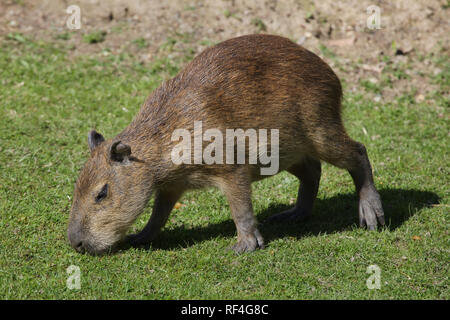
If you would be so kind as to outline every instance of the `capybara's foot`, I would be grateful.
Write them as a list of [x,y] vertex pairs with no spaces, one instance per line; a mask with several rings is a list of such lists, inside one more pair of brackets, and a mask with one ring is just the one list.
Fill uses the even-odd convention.
[[140,247],[149,245],[150,241],[148,238],[139,233],[135,234],[133,234],[127,235],[127,236],[124,242],[125,243],[132,247]]
[[283,222],[291,223],[295,223],[302,222],[306,220],[310,217],[311,213],[312,212],[296,207],[294,207],[289,209],[273,215],[269,217],[266,221],[268,223],[285,223]]
[[231,249],[236,252],[234,253],[240,254],[244,252],[250,252],[254,251],[259,248],[259,249],[263,249],[264,247],[264,241],[260,233],[256,228],[253,233],[249,233],[244,236],[238,236],[238,240],[236,244],[231,247]]
[[386,225],[385,224],[384,214],[381,202],[380,197],[376,191],[374,191],[368,196],[364,198],[360,199],[359,206],[359,215],[360,227],[365,227],[366,225],[368,230],[377,230],[377,221],[382,226]]

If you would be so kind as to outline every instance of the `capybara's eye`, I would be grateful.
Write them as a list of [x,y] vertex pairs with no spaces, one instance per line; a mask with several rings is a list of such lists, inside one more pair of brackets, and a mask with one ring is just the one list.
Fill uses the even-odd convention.
[[107,195],[108,188],[108,184],[105,184],[102,189],[96,197],[95,201],[98,203],[99,202],[104,199]]

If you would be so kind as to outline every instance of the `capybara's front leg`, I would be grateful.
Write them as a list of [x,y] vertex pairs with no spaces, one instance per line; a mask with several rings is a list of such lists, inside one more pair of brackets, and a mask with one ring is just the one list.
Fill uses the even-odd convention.
[[237,243],[231,248],[237,253],[250,252],[255,250],[258,248],[264,248],[264,241],[257,227],[257,221],[254,215],[251,200],[251,184],[248,173],[245,169],[238,169],[235,172],[228,174],[220,180],[219,187],[226,195],[230,208],[232,217],[237,230]]
[[158,190],[155,196],[155,200],[153,209],[152,214],[147,224],[141,232],[128,236],[128,242],[133,246],[138,246],[147,244],[154,240],[166,223],[168,219],[169,215],[178,200],[183,192],[179,190]]

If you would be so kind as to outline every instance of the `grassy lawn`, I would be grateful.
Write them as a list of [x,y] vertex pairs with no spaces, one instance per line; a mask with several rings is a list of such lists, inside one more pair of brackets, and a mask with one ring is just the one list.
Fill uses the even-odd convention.
[[[0,299],[271,299],[449,299],[449,140],[448,101],[449,75],[448,58],[431,60],[444,72],[429,77],[442,88],[416,103],[413,92],[399,96],[389,102],[369,100],[366,93],[380,89],[363,82],[356,92],[345,91],[344,117],[350,136],[366,145],[373,166],[376,185],[381,194],[388,226],[379,232],[368,232],[358,228],[357,199],[350,176],[346,172],[325,164],[313,218],[301,225],[261,225],[260,230],[268,244],[266,249],[238,256],[226,249],[236,241],[235,229],[224,196],[214,189],[191,192],[182,197],[180,208],[173,211],[167,225],[151,249],[129,249],[110,256],[95,257],[77,254],[67,243],[66,230],[74,183],[82,165],[88,157],[87,133],[93,127],[108,137],[116,135],[130,122],[147,95],[165,79],[174,75],[186,60],[158,60],[149,65],[141,65],[136,58],[126,55],[114,56],[105,51],[105,56],[95,59],[84,57],[69,60],[64,52],[71,49],[28,40],[20,35],[11,35],[0,47]],[[282,173],[253,185],[254,210],[259,221],[290,206],[297,194],[298,182],[292,175]],[[71,265],[80,266],[81,290],[66,289],[67,269]],[[369,265],[378,265],[381,271],[381,289],[369,290],[366,285]],[[144,226],[150,214],[151,204],[130,231],[135,232]],[[377,85],[390,85],[388,80]]]

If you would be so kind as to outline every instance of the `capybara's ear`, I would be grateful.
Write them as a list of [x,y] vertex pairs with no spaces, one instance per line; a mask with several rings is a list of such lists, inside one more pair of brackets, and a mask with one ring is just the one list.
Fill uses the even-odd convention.
[[88,135],[88,144],[91,152],[101,143],[106,140],[104,138],[100,133],[99,133],[94,130],[91,130]]
[[131,147],[128,145],[124,144],[120,141],[116,141],[111,145],[110,152],[110,158],[111,160],[121,162],[127,159],[131,154]]

